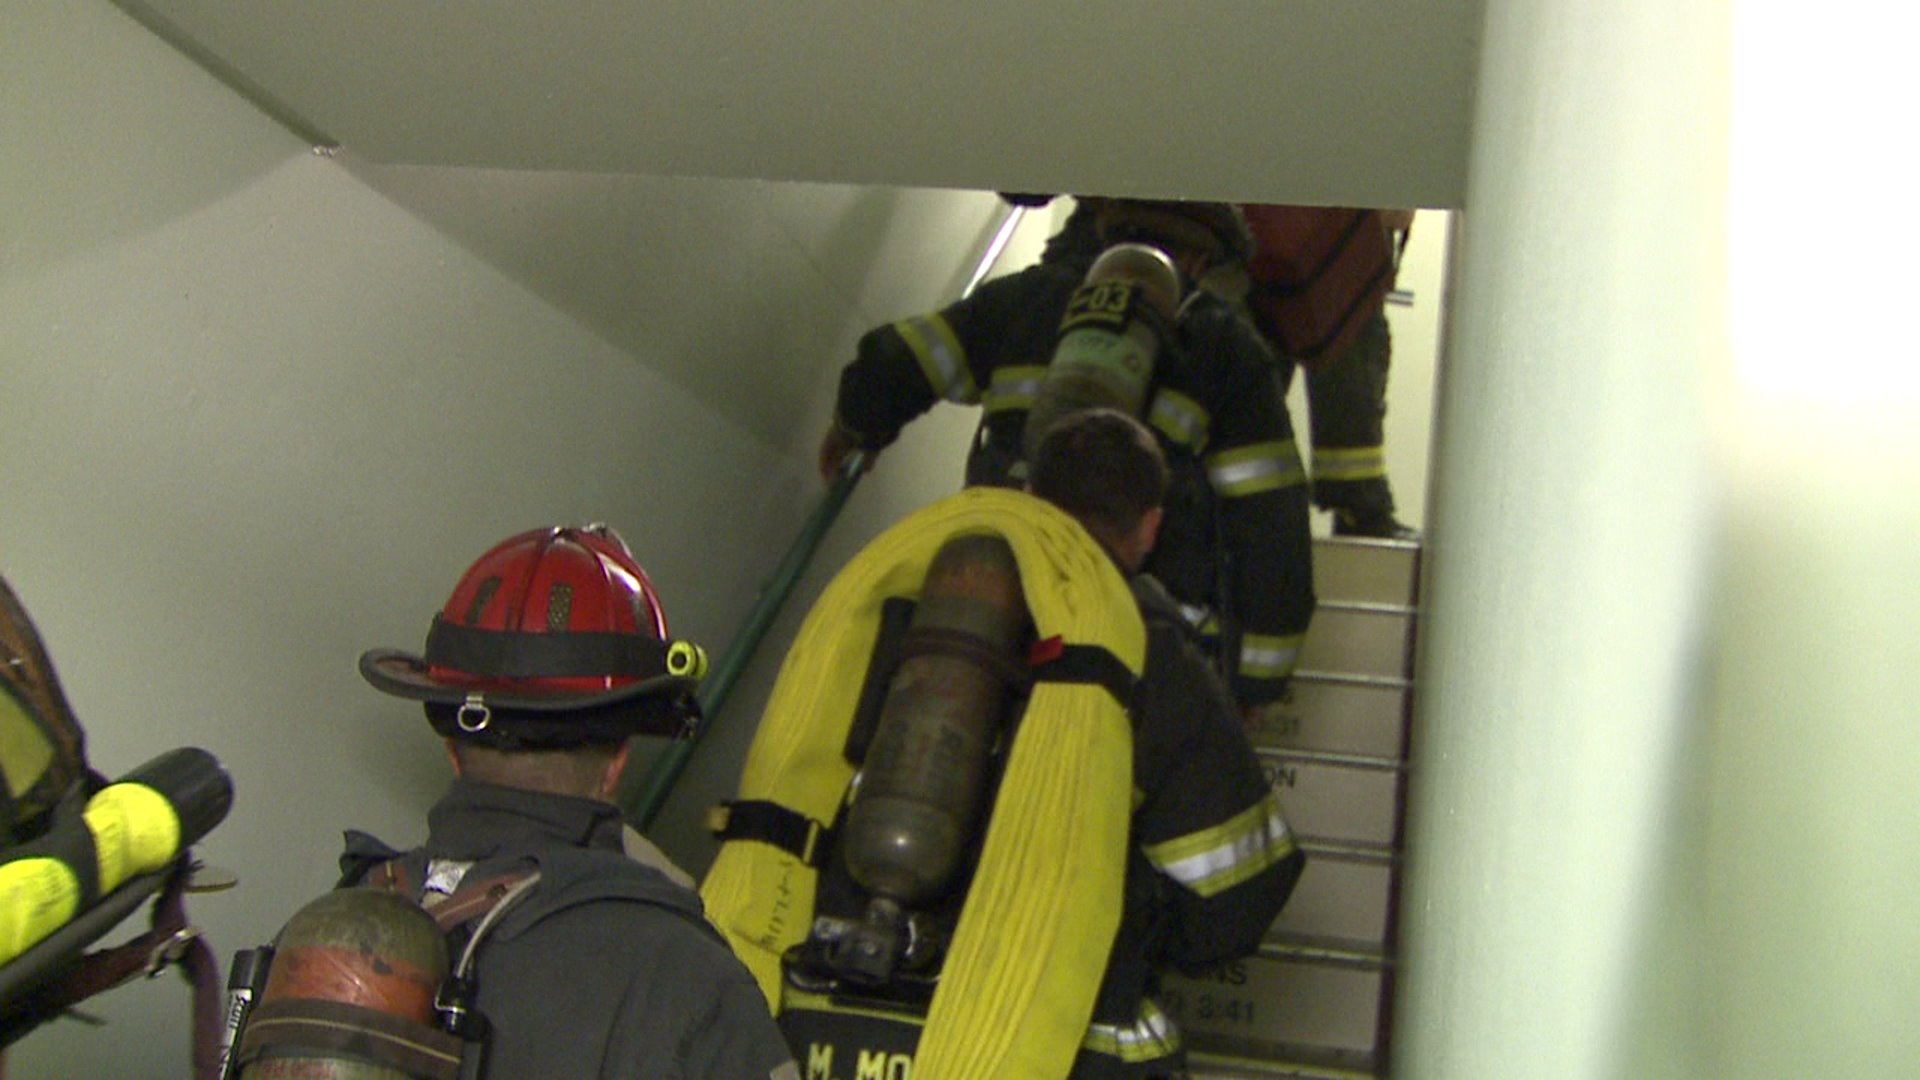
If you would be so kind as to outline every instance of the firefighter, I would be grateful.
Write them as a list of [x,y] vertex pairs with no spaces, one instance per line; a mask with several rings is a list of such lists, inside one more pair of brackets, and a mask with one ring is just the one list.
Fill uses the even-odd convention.
[[[1279,296],[1325,295],[1324,307],[1340,313],[1341,332],[1335,337],[1338,351],[1325,356],[1289,355],[1287,340],[1313,340],[1304,326],[1287,331],[1280,321],[1287,302],[1249,298],[1245,311],[1280,359],[1283,393],[1296,367],[1303,368],[1310,423],[1312,491],[1315,506],[1332,514],[1333,535],[1416,541],[1419,532],[1397,520],[1384,453],[1384,418],[1393,340],[1384,305],[1416,212],[1402,209],[1359,211],[1343,208],[1249,206],[1244,209],[1260,234],[1263,257],[1253,265],[1252,290],[1279,289]],[[1289,249],[1300,241],[1293,230],[1274,226],[1308,213],[1332,223],[1329,234],[1346,236],[1332,251]],[[1324,291],[1311,286],[1315,276],[1328,284]],[[1311,334],[1326,334],[1328,327],[1315,323]]]
[[[1304,373],[1312,443],[1312,488],[1314,505],[1333,514],[1332,533],[1339,536],[1418,541],[1420,532],[1398,520],[1386,466],[1384,431],[1386,387],[1392,352],[1391,332],[1384,308],[1367,317],[1352,347],[1326,364],[1307,368]],[[1283,358],[1282,385],[1290,381],[1293,363]]]
[[1097,245],[1065,245],[1043,263],[985,284],[969,297],[941,310],[876,328],[862,337],[842,374],[833,418],[822,440],[818,465],[830,480],[856,448],[871,456],[893,442],[903,426],[942,399],[983,406],[982,421],[967,462],[966,483],[1019,486],[1023,481],[1022,430],[1070,301],[1099,249],[1123,242],[1143,242],[1166,252],[1180,273],[1187,299],[1163,336],[1142,419],[1157,433],[1171,470],[1165,525],[1149,566],[1204,633],[1238,703],[1248,713],[1283,696],[1314,607],[1306,478],[1266,345],[1228,304],[1192,285],[1212,272],[1247,260],[1252,240],[1236,210],[1222,203],[1100,198],[1083,200]]
[[[1160,528],[1167,469],[1153,433],[1118,410],[1088,410],[1061,419],[1040,442],[1029,493],[976,487],[924,509],[876,539],[823,594],[789,657],[745,765],[740,798],[717,817],[723,849],[702,890],[712,916],[761,979],[796,1055],[814,1075],[847,1076],[867,1066],[922,1078],[1017,1076],[1040,1080],[1181,1076],[1185,1060],[1177,1027],[1152,999],[1159,976],[1169,968],[1197,972],[1251,952],[1288,898],[1305,864],[1217,673],[1202,657],[1176,604],[1140,569]],[[957,678],[907,674],[901,656],[970,659],[1001,682],[1023,683],[985,637],[948,630],[914,641],[919,620],[891,641],[882,616],[911,562],[906,552],[938,549],[918,604],[923,612],[954,541],[976,541],[989,529],[1013,542],[1036,639],[1024,652],[1031,681],[997,741],[997,765],[978,771],[989,808],[968,842],[952,843],[945,822],[965,820],[978,793],[951,791]],[[893,850],[944,862],[956,847],[974,854],[948,891],[889,912],[904,952],[890,970],[842,947],[867,939],[864,915],[878,891],[863,890],[847,855],[875,785],[899,802],[901,781],[874,773],[894,702],[919,696],[928,726],[919,806],[903,807],[886,826]],[[1004,603],[991,558],[958,575],[997,611]],[[877,734],[863,736],[858,703],[875,698],[875,672],[891,671]],[[848,658],[871,656],[867,688],[844,685]],[[1111,812],[1117,828],[1106,834],[1086,823]],[[994,622],[974,614],[950,620],[956,627]],[[1084,741],[1056,741],[1080,725]]]
[[532,530],[503,540],[468,568],[433,624],[421,656],[387,648],[362,655],[360,672],[377,690],[423,702],[428,720],[445,742],[455,780],[430,813],[425,845],[399,852],[362,833],[349,833],[341,884],[389,888],[440,914],[469,903],[479,919],[453,923],[453,945],[480,941],[465,969],[465,1008],[484,1017],[485,1070],[498,1077],[709,1078],[740,1080],[798,1075],[751,977],[705,920],[696,894],[623,850],[637,835],[625,829],[613,798],[633,734],[673,734],[688,716],[704,657],[692,643],[671,640],[656,592],[618,535],[605,526]]
[[1132,786],[1142,797],[1133,817],[1134,851],[1127,866],[1126,906],[1077,1077],[1178,1075],[1179,1059],[1147,1056],[1178,1045],[1170,1024],[1151,999],[1160,973],[1170,968],[1192,973],[1251,953],[1291,893],[1305,863],[1224,689],[1201,658],[1177,605],[1153,576],[1143,571],[1163,517],[1155,495],[1166,487],[1165,466],[1150,434],[1130,418],[1112,411],[1091,411],[1067,418],[1048,432],[1034,463],[1030,490],[1078,519],[1127,572],[1149,634],[1136,717]]
[[[1305,365],[1289,355],[1269,325],[1242,306],[1253,283],[1243,268],[1224,268],[1201,279],[1201,284],[1241,309],[1271,348],[1279,364],[1279,386],[1284,398],[1296,368],[1303,366],[1312,451],[1311,488],[1313,505],[1331,514],[1333,535],[1417,541],[1419,532],[1397,520],[1384,449],[1384,423],[1388,374],[1392,355],[1391,331],[1382,302],[1357,315],[1362,324],[1351,345],[1324,364]],[[1042,262],[1069,265],[1082,264],[1100,250],[1092,209],[1083,203],[1076,207],[1043,250]],[[1390,236],[1388,247],[1396,256],[1403,250],[1415,212],[1411,210],[1383,210],[1378,213]],[[1053,196],[1006,193],[1002,196],[1017,206],[1044,206]]]

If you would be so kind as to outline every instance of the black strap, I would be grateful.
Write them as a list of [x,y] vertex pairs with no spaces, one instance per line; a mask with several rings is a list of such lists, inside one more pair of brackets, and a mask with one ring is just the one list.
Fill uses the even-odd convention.
[[568,631],[548,633],[485,630],[458,625],[436,615],[423,652],[428,664],[504,677],[632,676],[646,679],[667,674],[668,644],[639,634]]
[[250,1015],[235,1059],[243,1066],[264,1057],[286,1056],[307,1057],[331,1052],[362,1061],[391,1067],[409,1076],[435,1080],[455,1080],[459,1075],[463,1044],[459,1038],[426,1025],[350,1003],[315,999],[285,999],[260,1003]]
[[864,764],[866,752],[876,732],[893,673],[899,661],[902,643],[917,605],[914,600],[904,597],[889,597],[882,601],[879,628],[868,663],[859,699],[843,750],[846,760],[857,767]]
[[1036,682],[1054,682],[1098,685],[1106,689],[1122,707],[1131,710],[1137,681],[1130,669],[1114,654],[1103,646],[1082,644],[1067,644],[1057,636],[1035,642],[1029,653],[1031,678]]
[[901,643],[898,657],[901,661],[920,656],[943,656],[963,659],[999,678],[1005,684],[1015,689],[1024,689],[1030,677],[1027,669],[979,636],[964,631],[928,626],[919,626],[908,629]]
[[819,840],[828,828],[806,815],[768,800],[739,800],[721,803],[716,809],[722,815],[713,828],[714,835],[723,842],[733,840],[754,840],[769,844],[794,856],[807,866],[818,867],[824,846]]

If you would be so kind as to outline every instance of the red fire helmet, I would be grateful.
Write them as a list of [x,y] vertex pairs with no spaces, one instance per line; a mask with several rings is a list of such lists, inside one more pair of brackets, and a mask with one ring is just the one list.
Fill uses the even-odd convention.
[[695,644],[669,639],[665,616],[652,584],[617,533],[605,524],[582,527],[553,527],[520,533],[497,544],[467,569],[431,627],[421,656],[394,649],[371,649],[360,658],[361,675],[382,692],[421,701],[461,706],[463,730],[470,712],[482,727],[492,708],[548,712],[589,709],[650,695],[689,695],[706,669],[705,653]]

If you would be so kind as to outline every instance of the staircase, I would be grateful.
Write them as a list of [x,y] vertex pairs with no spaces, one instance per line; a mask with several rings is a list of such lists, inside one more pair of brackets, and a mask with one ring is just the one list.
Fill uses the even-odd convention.
[[1308,861],[1299,885],[1256,954],[1200,978],[1170,978],[1161,1001],[1184,1028],[1194,1080],[1244,1078],[1361,1079],[1386,1077],[1394,986],[1395,929],[1400,879],[1419,547],[1403,542],[1322,538],[1315,545],[1316,610],[1288,702],[1271,710],[1251,735]]

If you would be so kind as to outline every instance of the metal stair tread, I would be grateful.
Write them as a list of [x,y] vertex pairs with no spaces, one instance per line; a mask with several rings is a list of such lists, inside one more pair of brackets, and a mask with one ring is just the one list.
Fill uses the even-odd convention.
[[1374,942],[1308,935],[1290,932],[1279,932],[1271,935],[1261,942],[1256,955],[1265,959],[1368,970],[1385,971],[1393,966],[1393,959],[1380,944]]
[[1405,616],[1417,614],[1418,608],[1415,604],[1354,600],[1321,599],[1316,601],[1315,613],[1331,611],[1387,616]]
[[1386,689],[1407,690],[1414,686],[1414,681],[1406,677],[1360,674],[1312,669],[1297,669],[1290,677],[1291,682],[1300,682],[1366,686]]
[[1392,866],[1402,861],[1402,853],[1391,844],[1372,841],[1346,840],[1319,836],[1295,835],[1296,846],[1310,859]]
[[1375,1080],[1379,1075],[1373,1056],[1330,1048],[1288,1045],[1272,1047],[1227,1047],[1228,1040],[1221,1040],[1222,1049],[1190,1048],[1188,1058],[1191,1080],[1226,1080],[1284,1078],[1303,1080]]
[[1345,536],[1322,536],[1314,538],[1313,543],[1317,546],[1386,549],[1411,552],[1418,552],[1422,546],[1420,541],[1402,540],[1386,538]]
[[1381,755],[1361,754],[1338,751],[1276,746],[1260,746],[1254,750],[1261,759],[1296,762],[1373,771],[1399,772],[1407,769],[1407,763],[1401,758]]

